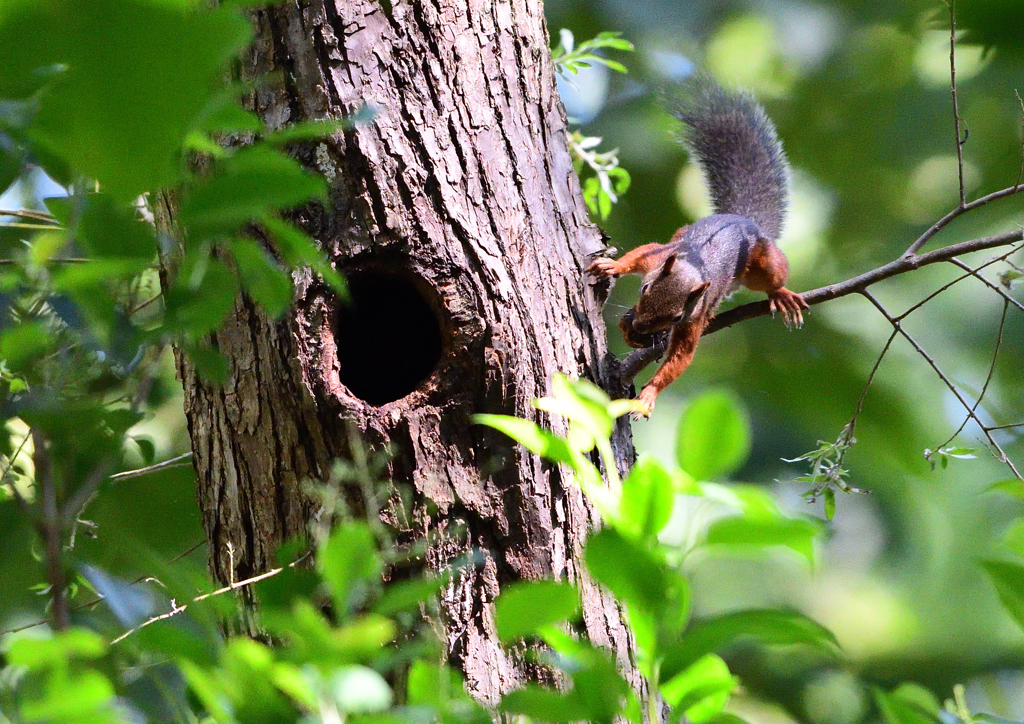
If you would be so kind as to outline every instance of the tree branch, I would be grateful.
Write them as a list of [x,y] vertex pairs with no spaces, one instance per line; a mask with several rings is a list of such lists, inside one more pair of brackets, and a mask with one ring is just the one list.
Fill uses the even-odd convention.
[[[905,255],[885,265],[843,282],[812,290],[802,294],[808,304],[813,305],[851,294],[862,292],[872,285],[889,278],[915,270],[923,266],[950,260],[959,255],[1014,244],[1024,240],[1024,232],[1016,230],[997,235],[965,241],[922,254]],[[742,305],[726,311],[714,318],[705,331],[705,336],[748,319],[769,314],[769,302],[765,300]]]

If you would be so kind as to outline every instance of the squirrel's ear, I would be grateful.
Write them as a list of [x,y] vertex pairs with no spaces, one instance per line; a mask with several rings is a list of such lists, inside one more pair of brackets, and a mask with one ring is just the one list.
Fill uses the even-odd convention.
[[677,253],[671,253],[667,258],[664,263],[660,273],[662,276],[666,276],[671,273],[672,270],[677,259]]
[[706,281],[697,287],[688,295],[687,302],[690,305],[694,305],[708,289],[710,286],[710,281]]

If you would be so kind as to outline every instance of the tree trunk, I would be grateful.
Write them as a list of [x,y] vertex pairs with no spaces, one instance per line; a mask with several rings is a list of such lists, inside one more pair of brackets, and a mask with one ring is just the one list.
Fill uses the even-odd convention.
[[[275,549],[288,537],[305,534],[317,508],[303,481],[328,479],[332,459],[347,454],[351,423],[374,448],[388,447],[393,512],[403,487],[412,491],[413,515],[405,522],[407,537],[430,534],[429,565],[440,570],[471,549],[480,563],[454,579],[442,598],[447,653],[465,673],[472,694],[489,703],[530,676],[523,662],[501,650],[495,635],[491,603],[505,582],[551,576],[581,583],[586,631],[594,642],[612,649],[629,671],[629,642],[617,605],[588,582],[580,564],[581,547],[593,513],[563,469],[542,462],[489,429],[471,425],[474,412],[502,413],[538,419],[530,401],[546,394],[554,372],[588,378],[611,390],[618,366],[607,352],[599,299],[582,278],[587,254],[602,248],[600,231],[589,222],[567,148],[565,115],[557,94],[540,0],[311,0],[285,4],[257,13],[257,40],[243,75],[277,74],[255,92],[252,103],[271,128],[306,119],[344,117],[366,106],[377,113],[371,122],[297,152],[331,182],[330,209],[309,208],[296,216],[349,278],[356,306],[346,309],[316,278],[300,275],[292,318],[275,323],[244,298],[213,341],[230,362],[230,377],[221,389],[201,381],[186,358],[180,360],[202,512],[211,550],[211,569],[220,580],[238,580],[272,566]],[[623,466],[633,454],[627,425],[616,430],[615,448]]]

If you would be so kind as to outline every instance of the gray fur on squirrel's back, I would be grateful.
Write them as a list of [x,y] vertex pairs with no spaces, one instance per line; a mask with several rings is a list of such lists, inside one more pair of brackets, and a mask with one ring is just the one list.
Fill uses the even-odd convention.
[[780,234],[787,206],[789,175],[788,163],[773,124],[757,101],[748,92],[727,92],[708,77],[699,77],[686,84],[666,101],[670,112],[684,124],[683,142],[694,160],[701,166],[709,186],[716,213],[742,216],[755,222],[769,239],[776,240]]

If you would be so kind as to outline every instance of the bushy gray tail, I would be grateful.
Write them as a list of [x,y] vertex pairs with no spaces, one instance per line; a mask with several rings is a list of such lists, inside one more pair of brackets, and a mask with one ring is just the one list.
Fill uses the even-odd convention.
[[700,75],[667,98],[668,108],[685,126],[682,140],[694,160],[699,163],[707,179],[716,213],[740,215],[754,221],[769,239],[776,240],[780,234],[786,212],[789,178],[788,164],[774,126],[754,97],[746,92],[728,92],[708,77]]

